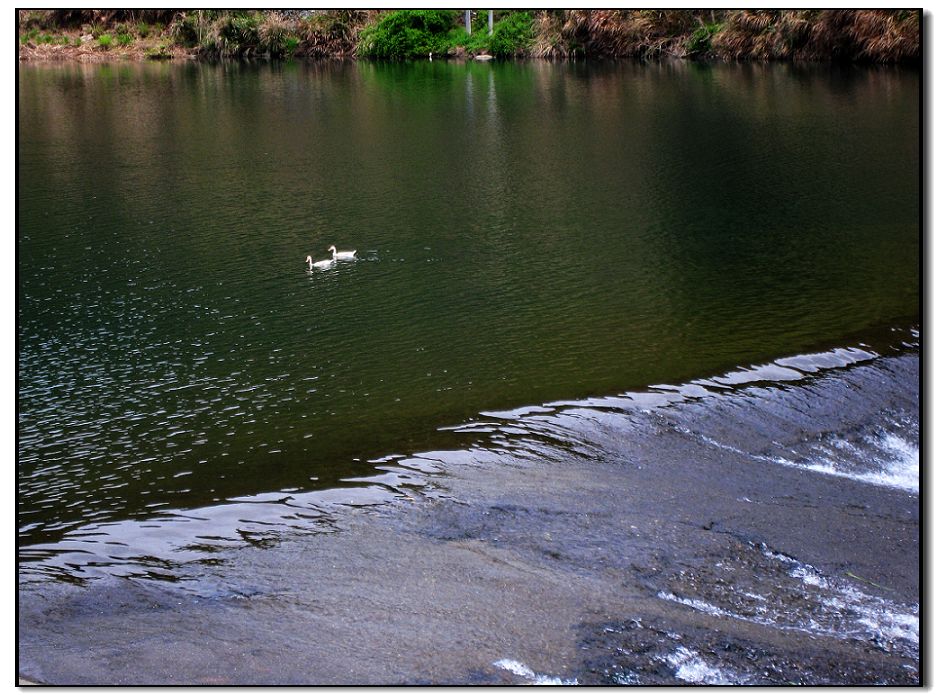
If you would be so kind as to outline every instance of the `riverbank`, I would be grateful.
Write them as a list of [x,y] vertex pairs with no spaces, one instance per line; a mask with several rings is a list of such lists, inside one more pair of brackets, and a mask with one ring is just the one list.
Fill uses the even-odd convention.
[[[387,462],[382,477],[398,500],[372,507],[352,506],[303,532],[289,531],[278,541],[212,550],[187,540],[186,523],[167,525],[162,533],[190,549],[187,562],[148,558],[152,573],[127,570],[143,556],[109,569],[85,556],[94,571],[83,579],[74,566],[68,583],[21,575],[19,599],[19,672],[28,679],[57,684],[479,684],[524,683],[648,684],[700,683],[919,684],[918,351],[877,358],[861,350],[834,350],[775,361],[771,366],[638,394],[496,414],[465,428],[482,439],[464,450],[429,452]],[[76,534],[75,558],[109,537],[103,526],[95,533]],[[299,524],[303,505],[288,497],[278,501]],[[113,525],[111,542],[132,538]],[[430,476],[417,489],[406,476]]]
[[425,59],[430,56],[462,59],[480,56],[569,60],[618,58],[767,61],[832,61],[882,63],[916,63],[920,55],[920,13],[906,10],[495,10],[490,36],[486,11],[473,12],[471,35],[465,31],[463,14],[452,10],[342,11],[261,11],[84,10],[20,11],[18,15],[19,59],[25,61],[81,61],[247,58],[368,58],[392,60]]

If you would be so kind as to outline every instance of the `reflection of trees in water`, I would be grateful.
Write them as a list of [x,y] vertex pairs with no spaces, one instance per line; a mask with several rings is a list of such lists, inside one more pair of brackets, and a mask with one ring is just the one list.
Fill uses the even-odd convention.
[[[714,309],[708,316],[729,326],[754,320],[764,306],[778,305],[778,331],[824,318],[833,326],[843,319],[846,308],[892,295],[891,287],[917,260],[917,119],[913,101],[915,74],[895,69],[747,65],[730,68],[679,65],[667,67],[680,76],[681,85],[668,102],[655,101],[662,115],[648,132],[656,153],[656,166],[649,172],[667,232],[656,236],[683,271],[675,276],[675,287],[683,288],[686,304],[699,308],[709,295]],[[739,295],[738,318],[720,300],[729,294]],[[809,311],[805,308],[826,293],[826,305]],[[895,129],[896,137],[883,137],[884,118]],[[882,320],[891,316],[884,306]]]

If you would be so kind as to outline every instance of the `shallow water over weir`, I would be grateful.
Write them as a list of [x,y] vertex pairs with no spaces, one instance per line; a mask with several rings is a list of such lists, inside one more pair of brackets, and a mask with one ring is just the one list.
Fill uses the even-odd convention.
[[161,511],[145,520],[92,523],[69,532],[57,543],[23,547],[20,569],[20,671],[49,683],[525,683],[650,684],[916,683],[919,678],[918,529],[919,357],[915,332],[897,332],[894,349],[852,346],[780,359],[698,380],[612,396],[485,413],[447,431],[464,443],[458,448],[389,456],[371,462],[377,472],[328,491],[290,491],[240,498],[210,507]]
[[[638,443],[661,438],[682,440],[692,450],[714,455],[729,452],[756,463],[802,470],[806,481],[815,476],[834,477],[918,497],[919,484],[918,331],[896,332],[893,344],[883,356],[868,346],[842,348],[785,358],[678,385],[661,384],[644,391],[576,401],[561,401],[507,411],[486,411],[464,424],[440,428],[459,448],[388,455],[368,461],[373,473],[343,478],[332,490],[288,489],[232,498],[211,506],[160,510],[143,519],[86,524],[65,533],[59,541],[21,546],[21,581],[29,583],[52,578],[81,583],[95,578],[112,576],[171,581],[198,591],[208,567],[224,564],[225,550],[272,546],[294,537],[336,530],[349,510],[425,500],[448,500],[447,474],[464,466],[478,467],[482,476],[493,467],[525,465],[563,465],[574,461],[599,467],[623,464],[653,467],[662,463],[652,459],[629,461],[629,451]],[[767,494],[784,496],[784,491],[766,490]],[[685,466],[695,466],[691,455]]]

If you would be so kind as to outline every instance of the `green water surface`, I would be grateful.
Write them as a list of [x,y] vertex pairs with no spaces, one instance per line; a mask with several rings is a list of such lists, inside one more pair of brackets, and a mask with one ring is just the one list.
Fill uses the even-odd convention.
[[[442,426],[460,423],[481,412],[683,381],[840,341],[881,327],[914,325],[919,317],[919,72],[894,69],[775,65],[455,63],[439,62],[402,65],[359,63],[19,65],[17,278],[19,523],[22,543],[47,540],[83,522],[138,516],[270,491],[320,488],[367,469],[367,458],[435,446]],[[330,244],[358,251],[359,261],[309,273],[304,258],[324,259]]]

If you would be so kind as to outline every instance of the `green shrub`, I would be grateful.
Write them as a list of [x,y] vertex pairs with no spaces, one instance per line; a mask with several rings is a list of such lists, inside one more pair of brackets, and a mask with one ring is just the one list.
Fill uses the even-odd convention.
[[460,12],[449,10],[402,10],[385,14],[376,24],[362,29],[358,50],[359,56],[383,59],[400,60],[426,57],[430,51],[444,55],[449,49],[460,46],[470,53],[489,52],[497,57],[504,58],[521,54],[532,44],[534,37],[534,22],[532,14],[526,11],[495,11],[492,36],[488,35],[488,13],[480,10],[473,19],[473,33],[466,33]]
[[462,46],[468,53],[479,53],[488,52],[499,58],[505,58],[523,54],[534,41],[534,19],[529,11],[495,11],[493,16],[494,20],[492,36],[488,35],[488,12],[479,11],[473,22],[473,34],[467,34],[462,23],[452,30],[449,35],[451,46]]
[[226,55],[240,55],[252,52],[257,49],[260,43],[259,27],[260,23],[260,15],[256,14],[232,15],[222,19],[217,29],[218,41],[218,46],[221,52]]
[[127,46],[133,43],[134,39],[129,33],[121,33],[117,35],[117,43],[122,46]]
[[287,56],[291,56],[295,55],[300,43],[300,39],[295,36],[289,36],[285,39],[284,46],[284,51]]
[[488,51],[490,38],[487,33],[487,24],[481,25],[476,29],[475,24],[472,35],[466,33],[463,22],[461,22],[449,32],[448,38],[450,46],[461,46],[471,53],[480,53]]
[[494,24],[493,33],[489,40],[489,50],[492,55],[501,58],[508,58],[524,52],[531,44],[534,36],[533,23],[533,18],[529,12],[513,12],[500,21]]
[[144,22],[139,22],[136,26],[137,33],[140,38],[147,38],[150,32],[150,26]]
[[110,49],[112,45],[113,41],[113,37],[108,34],[103,34],[98,37],[98,45],[102,48],[106,50]]
[[457,21],[458,12],[451,10],[397,10],[384,15],[377,23],[362,30],[358,50],[359,55],[386,60],[404,60],[427,56],[430,52],[443,53],[451,43],[448,36]]
[[699,26],[690,36],[685,47],[685,51],[688,56],[696,56],[708,52],[711,48],[712,37],[720,30],[720,23],[714,23]]

